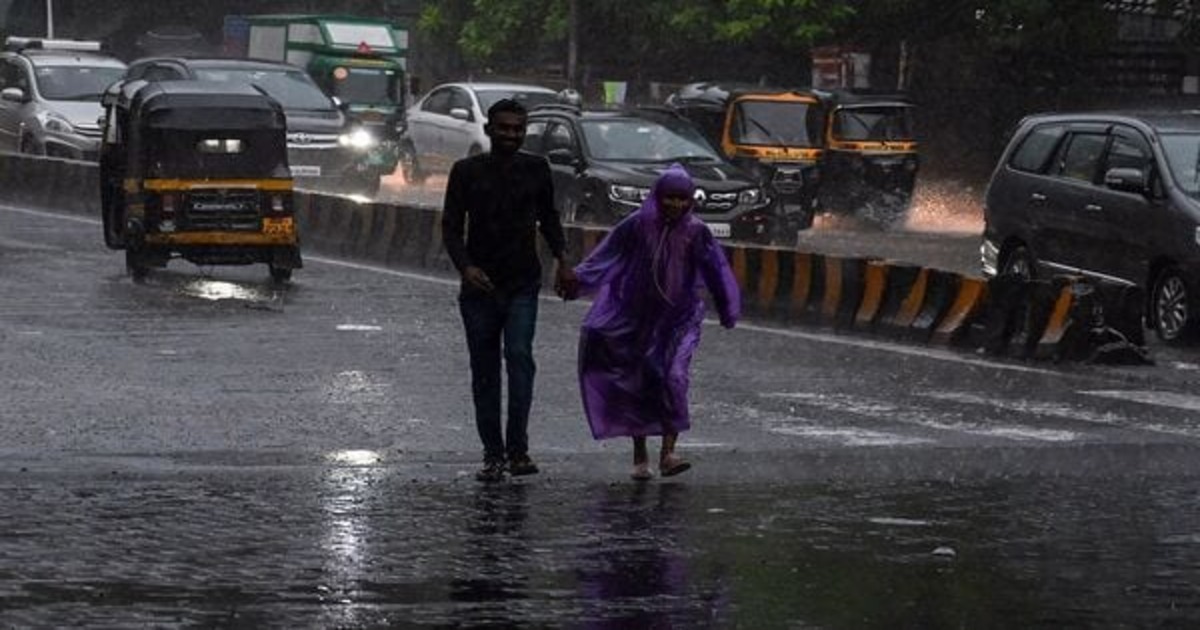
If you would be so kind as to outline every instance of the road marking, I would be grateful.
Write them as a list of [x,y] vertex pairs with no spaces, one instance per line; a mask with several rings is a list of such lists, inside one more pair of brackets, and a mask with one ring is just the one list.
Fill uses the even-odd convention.
[[375,325],[349,324],[336,325],[336,331],[359,332],[364,332],[381,331],[383,327]]
[[1142,390],[1093,390],[1091,391],[1080,391],[1081,394],[1103,398],[1171,408],[1189,411],[1200,411],[1200,396],[1190,395],[1164,391]]
[[1005,424],[1001,421],[988,418],[977,421],[966,421],[961,419],[961,415],[907,404],[903,406],[892,403],[839,394],[827,394],[806,392],[766,394],[762,397],[788,400],[829,412],[850,414],[876,421],[892,422],[941,431],[1000,438],[1019,441],[1067,442],[1080,440],[1084,435],[1074,431]]

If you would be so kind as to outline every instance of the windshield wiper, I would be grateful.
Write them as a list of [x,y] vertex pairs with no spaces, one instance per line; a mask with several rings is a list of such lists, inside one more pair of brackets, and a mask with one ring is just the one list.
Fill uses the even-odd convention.
[[787,149],[788,145],[785,139],[784,139],[753,117],[747,117],[748,121],[765,134],[769,138],[780,148]]

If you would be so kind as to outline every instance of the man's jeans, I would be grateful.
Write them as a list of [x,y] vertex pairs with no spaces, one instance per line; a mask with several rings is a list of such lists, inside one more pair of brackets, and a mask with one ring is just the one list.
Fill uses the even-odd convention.
[[[472,377],[472,386],[477,428],[484,447],[485,460],[501,460],[526,455],[528,450],[527,424],[532,401],[535,367],[532,351],[538,305],[539,286],[534,285],[509,294],[466,288],[460,293],[459,302],[467,339]],[[501,417],[501,382],[500,367],[502,347],[508,382],[508,416],[507,431],[503,431]]]

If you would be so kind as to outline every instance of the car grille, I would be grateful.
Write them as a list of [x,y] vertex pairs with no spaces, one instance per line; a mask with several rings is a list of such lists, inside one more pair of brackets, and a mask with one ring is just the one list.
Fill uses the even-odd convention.
[[292,150],[307,150],[334,149],[339,147],[338,134],[327,134],[295,132],[287,134],[287,140],[288,148]]
[[102,130],[98,125],[92,124],[75,124],[74,128],[77,134],[86,137],[99,139],[102,135]]
[[723,212],[731,210],[736,207],[738,200],[738,192],[706,192],[702,191],[697,194],[698,210],[702,212]]
[[189,192],[181,224],[182,228],[192,230],[227,230],[256,231],[260,229],[259,194],[257,190],[201,190]]

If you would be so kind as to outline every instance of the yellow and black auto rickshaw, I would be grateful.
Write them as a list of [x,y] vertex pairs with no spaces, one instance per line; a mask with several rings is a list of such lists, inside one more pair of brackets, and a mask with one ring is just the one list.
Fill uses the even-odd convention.
[[100,160],[100,179],[104,236],[107,247],[125,251],[127,270],[136,281],[145,277],[151,267],[164,267],[173,256],[201,265],[267,263],[273,280],[285,283],[302,264],[293,206],[293,185],[287,159],[285,116],[281,105],[251,85],[194,81],[143,82],[129,81],[115,84],[104,95],[105,118]]
[[775,200],[778,215],[772,230],[781,242],[793,242],[797,231],[810,227],[817,209],[819,188],[821,184],[822,122],[819,100],[812,94],[804,91],[756,86],[702,82],[684,86],[667,99],[667,104],[698,127],[714,146],[737,165],[757,175],[762,185]]
[[882,227],[891,227],[905,220],[910,205],[919,166],[918,145],[914,135],[913,114],[915,106],[904,98],[890,95],[861,94],[847,91],[818,92],[825,109],[825,152],[820,204],[823,210],[834,214],[853,215]]

